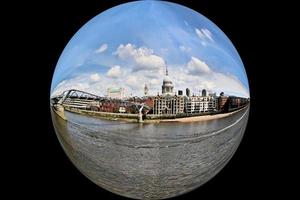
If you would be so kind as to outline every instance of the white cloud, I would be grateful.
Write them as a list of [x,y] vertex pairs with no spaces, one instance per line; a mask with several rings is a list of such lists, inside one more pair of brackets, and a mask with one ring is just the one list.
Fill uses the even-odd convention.
[[127,89],[132,92],[133,90],[128,85],[124,84],[126,79],[125,77],[118,79],[113,78],[96,74],[81,74],[77,76],[63,81],[58,84],[54,89],[51,95],[51,96],[55,96],[60,94],[66,90],[75,89],[88,92],[97,95],[101,96],[105,96],[106,94],[107,89],[111,87],[123,87],[127,92]]
[[201,41],[201,43],[203,46],[207,46],[207,43],[203,41]]
[[[58,84],[51,96],[61,94],[63,91],[71,89],[76,89],[85,91],[102,96],[106,95],[107,88],[112,87],[123,87],[127,93],[127,96],[132,93],[134,95],[143,95],[143,88],[146,83],[148,87],[150,95],[156,95],[158,91],[160,94],[163,76],[158,76],[155,78],[145,76],[145,72],[140,71],[138,72],[134,72],[127,76],[120,76],[119,78],[115,78],[98,74],[82,74],[69,80],[65,80]],[[181,66],[169,66],[169,75],[175,87],[174,92],[180,90],[185,90],[186,88],[190,88],[192,93],[198,94],[201,89],[206,89],[210,92],[217,92],[217,94],[224,92],[225,94],[249,97],[249,91],[236,77],[229,74],[225,74],[218,72],[211,71],[211,73],[193,74],[190,73]]]
[[157,79],[151,79],[150,82],[151,85],[157,85],[161,84],[161,80]]
[[216,88],[216,83],[215,82],[210,80],[211,81],[203,81],[200,85],[200,87],[205,89],[212,90]]
[[196,28],[195,27],[195,31],[199,38],[203,40],[207,40],[207,39],[211,41],[214,41],[212,37],[212,33],[207,29],[200,29],[200,30]]
[[[185,68],[179,66],[175,67],[170,67],[169,75],[175,85],[175,90],[185,90],[185,88],[190,88],[193,93],[197,94],[201,89],[206,89],[210,92],[215,92],[218,94],[223,91],[225,94],[241,96],[245,97],[249,97],[249,90],[239,79],[232,75],[214,71],[204,62],[198,58],[192,57],[190,61],[185,65]],[[159,86],[162,84],[160,82]]]
[[206,74],[211,72],[211,70],[207,64],[203,61],[200,60],[200,59],[193,57],[192,57],[190,61],[187,63],[187,67],[188,73],[193,74],[199,75]]
[[97,74],[94,74],[90,75],[90,79],[93,81],[99,81],[100,79],[100,75],[96,73]]
[[160,51],[160,53],[164,54],[168,53],[169,49],[167,48],[161,48]]
[[[95,73],[93,74],[82,74],[70,79],[62,81],[55,87],[51,96],[58,95],[67,90],[74,89],[85,91],[96,95],[105,96],[108,88],[113,87],[123,87],[125,90],[127,96],[131,94],[141,96],[143,95],[143,88],[146,83],[149,89],[150,89],[149,94],[155,95],[160,90],[162,82],[162,76],[157,75],[156,77],[149,77],[144,75],[149,74],[144,71],[132,72],[131,74],[125,75],[126,73],[125,71],[121,71],[122,75],[117,78],[113,76],[103,75]],[[116,70],[118,72],[119,67],[114,65],[109,71],[111,72],[110,75],[114,74],[115,75],[119,73],[115,74]]]
[[202,31],[206,37],[212,41],[213,41],[211,32],[207,29],[202,29]]
[[108,46],[108,45],[104,43],[105,44],[102,44],[99,48],[95,50],[95,53],[102,53],[107,50]]
[[55,87],[52,94],[50,95],[53,96],[58,95],[67,90],[74,89],[89,92],[96,95],[104,95],[103,85],[107,84],[107,80],[102,77],[98,74],[82,74],[80,75],[75,77],[61,82]]
[[134,69],[137,71],[142,70],[158,70],[165,67],[165,63],[163,59],[161,57],[154,55],[144,55],[140,56],[137,56],[135,60],[137,65],[136,66]]
[[[165,70],[165,62],[163,58],[157,55],[155,55],[152,49],[144,47],[137,47],[129,43],[125,45],[121,44],[114,54],[124,61],[127,68],[122,67],[118,65],[114,65],[108,70],[106,74],[92,73],[86,74],[82,74],[78,76],[61,82],[56,87],[53,94],[59,94],[66,90],[73,89],[83,90],[94,94],[102,96],[106,95],[107,88],[112,87],[123,87],[127,93],[127,97],[131,93],[139,96],[143,95],[143,88],[146,83],[148,87],[150,95],[156,95],[158,91],[160,93]],[[175,87],[173,91],[184,90],[189,87],[193,93],[198,93],[199,90],[206,89],[210,91],[219,93],[223,91],[227,94],[249,97],[249,90],[235,77],[231,75],[213,71],[210,66],[199,58],[192,57],[186,64],[169,66],[169,75]],[[190,49],[183,45],[178,47],[182,52]],[[209,34],[205,31],[201,31],[201,34]]]
[[249,92],[247,88],[235,77],[234,76],[216,72],[217,73],[213,73],[212,77],[210,78],[213,82],[215,85],[212,89],[219,92],[223,91],[226,94],[241,96],[245,97],[249,97]]
[[132,76],[130,75],[125,82],[127,85],[134,89],[136,89],[140,87],[141,87],[142,83],[142,82],[139,81],[137,76]]
[[184,24],[187,26],[189,26],[189,23],[188,22],[184,20]]
[[189,47],[187,47],[182,45],[178,48],[183,52],[190,52],[192,49]]
[[[186,70],[180,69],[171,70],[170,74],[170,78],[172,79],[175,84],[175,90],[185,90],[186,88],[190,88],[192,93],[198,94],[202,89],[206,89],[210,92],[215,92],[218,94],[223,91],[225,94],[241,96],[245,97],[249,97],[249,93],[248,88],[245,87],[236,77],[218,72],[214,72],[207,74],[198,75],[194,74],[189,74]],[[159,87],[162,84],[160,83]],[[177,75],[180,74],[180,76]]]
[[116,52],[115,53],[116,55],[122,59],[126,59],[129,58],[134,57],[134,56],[137,52],[136,48],[135,47],[135,46],[129,43],[126,45],[122,45],[124,44],[119,45],[119,47],[118,47]]
[[159,56],[155,55],[153,50],[149,48],[143,47],[138,48],[134,45],[133,45],[129,43],[127,45],[123,45],[123,44],[120,45],[115,53],[118,57],[124,60],[131,61],[133,62],[133,71],[139,71],[143,70],[148,71],[157,71],[163,68],[165,68],[165,62],[163,58]]
[[116,66],[111,67],[109,71],[107,72],[107,76],[114,78],[116,78],[120,77],[123,73],[121,70],[120,66],[118,65],[114,65]]

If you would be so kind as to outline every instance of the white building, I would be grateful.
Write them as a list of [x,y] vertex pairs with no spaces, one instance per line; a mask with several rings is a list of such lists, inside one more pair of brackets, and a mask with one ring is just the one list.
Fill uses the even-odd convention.
[[160,115],[165,114],[170,115],[174,115],[179,114],[184,112],[184,96],[176,95],[157,95],[154,99],[153,114]]
[[217,102],[217,98],[216,98],[212,96],[190,96],[192,97],[188,97],[185,103],[185,108],[187,113],[196,113],[211,112],[216,110]]
[[110,87],[112,88],[108,88],[107,91],[107,96],[108,98],[117,99],[123,99],[125,96],[125,89],[120,87],[119,88],[117,87]]

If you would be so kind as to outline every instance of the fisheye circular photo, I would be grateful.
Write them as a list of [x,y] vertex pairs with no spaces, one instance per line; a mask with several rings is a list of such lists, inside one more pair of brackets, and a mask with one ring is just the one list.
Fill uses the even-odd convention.
[[198,188],[216,175],[228,162],[238,148],[247,125],[250,103],[250,95],[247,77],[241,58],[230,40],[213,22],[194,10],[174,3],[150,0],[126,3],[104,11],[86,23],[72,38],[63,51],[56,66],[51,85],[50,103],[52,119],[56,134],[60,143],[68,157],[81,173],[100,187],[119,195],[136,199],[163,199],[177,196]]

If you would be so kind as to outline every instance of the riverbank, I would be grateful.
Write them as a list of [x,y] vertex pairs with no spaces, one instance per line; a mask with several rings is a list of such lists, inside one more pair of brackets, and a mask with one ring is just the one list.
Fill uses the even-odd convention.
[[222,118],[228,117],[242,111],[246,109],[248,109],[249,105],[246,106],[238,110],[232,111],[234,112],[224,113],[208,115],[198,116],[192,117],[188,117],[172,119],[164,119],[158,121],[162,122],[179,122],[183,123],[198,122],[205,121],[214,120]]
[[[168,119],[144,119],[143,123],[163,123],[176,122],[185,123],[198,122],[205,121],[214,120],[231,116],[238,112],[240,112],[246,109],[248,109],[249,105],[246,106],[240,109],[227,113],[212,114],[208,115],[195,116],[178,118]],[[83,110],[75,109],[65,109],[65,111],[66,111],[79,114],[97,118],[102,119],[116,121],[123,121],[127,122],[136,123],[138,122],[137,115],[138,114],[124,114],[124,116],[120,117],[119,116],[121,115],[116,115],[113,113],[100,113],[92,111]]]

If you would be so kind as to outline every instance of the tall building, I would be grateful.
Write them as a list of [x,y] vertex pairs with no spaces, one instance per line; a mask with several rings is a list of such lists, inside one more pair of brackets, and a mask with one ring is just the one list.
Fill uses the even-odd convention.
[[168,75],[168,70],[166,67],[166,72],[165,76],[163,80],[162,91],[162,95],[159,95],[155,96],[154,100],[153,109],[153,114],[160,115],[165,114],[170,115],[174,115],[179,114],[184,112],[184,96],[180,95],[175,95],[173,91],[174,86],[171,80]]
[[121,87],[117,88],[119,87],[110,87],[112,88],[108,88],[107,91],[107,97],[113,99],[123,99],[125,96],[125,89]]
[[147,96],[149,90],[146,84],[145,83],[144,90],[144,95]]
[[203,97],[207,96],[207,92],[204,88],[202,91],[202,95]]
[[186,96],[189,97],[190,97],[190,89],[188,88],[186,88]]

